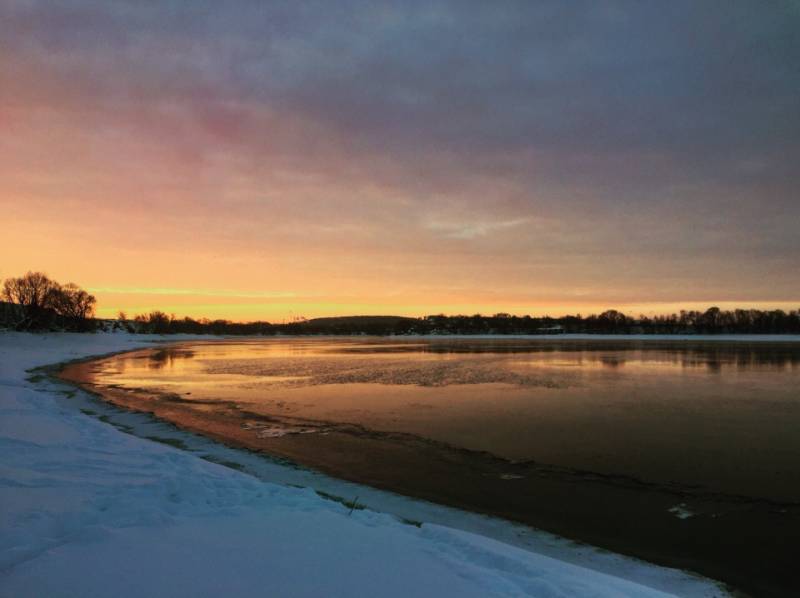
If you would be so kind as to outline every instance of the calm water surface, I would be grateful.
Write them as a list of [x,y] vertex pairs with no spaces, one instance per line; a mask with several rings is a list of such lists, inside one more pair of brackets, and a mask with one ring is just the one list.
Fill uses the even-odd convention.
[[347,424],[368,430],[406,434],[473,451],[483,451],[513,463],[533,461],[583,472],[628,476],[642,481],[794,503],[800,499],[800,343],[520,340],[327,338],[191,343],[171,348],[136,352],[99,362],[95,382],[174,397],[200,414],[223,410],[240,413],[242,432],[260,438],[332,434]]

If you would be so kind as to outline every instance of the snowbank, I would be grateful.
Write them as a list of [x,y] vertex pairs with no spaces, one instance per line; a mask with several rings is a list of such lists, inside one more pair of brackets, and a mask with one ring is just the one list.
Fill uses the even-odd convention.
[[[393,516],[368,510],[352,511],[307,489],[274,484],[199,458],[194,454],[123,433],[59,399],[71,390],[26,372],[35,366],[148,345],[156,338],[118,334],[0,334],[0,596],[213,596],[222,595],[327,596],[664,596],[669,595],[722,596],[715,584],[620,557],[619,576],[502,543],[482,536],[429,523],[416,527]],[[652,578],[660,590],[640,582]]]

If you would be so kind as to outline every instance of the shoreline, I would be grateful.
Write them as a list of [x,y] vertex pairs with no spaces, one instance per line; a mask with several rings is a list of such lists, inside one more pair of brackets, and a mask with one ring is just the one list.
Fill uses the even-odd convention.
[[[158,398],[120,389],[100,388],[85,378],[92,363],[102,360],[93,359],[84,362],[83,372],[62,372],[61,376],[121,408],[147,412],[156,418],[224,444],[292,461],[337,478],[424,500],[531,526],[536,529],[664,566],[688,570],[723,581],[758,595],[781,595],[781,589],[752,581],[746,562],[721,563],[709,558],[707,552],[684,550],[700,538],[718,536],[719,527],[698,524],[700,517],[677,521],[674,512],[687,497],[686,489],[642,487],[639,480],[597,480],[591,472],[559,471],[540,465],[532,485],[528,483],[530,470],[521,472],[510,463],[492,456],[480,455],[452,447],[444,447],[400,435],[383,435],[365,430],[334,431],[323,436],[315,434],[264,439],[258,443],[252,443],[252,434],[241,434],[241,421],[232,422],[201,420],[189,413],[175,400],[160,403]],[[758,521],[740,511],[754,508],[752,504],[742,506],[748,497],[699,498],[688,494],[688,499],[705,504],[705,508],[727,508],[725,527],[734,528],[728,535],[735,536],[744,529],[758,536]],[[498,489],[484,479],[490,475],[494,484],[498,475],[504,476],[504,484],[513,496],[509,506],[501,507],[491,497]],[[430,483],[436,480],[452,480],[453,469],[475,468],[479,460],[478,473],[465,478],[454,488]],[[796,509],[798,505],[770,504],[755,505],[762,511],[756,519],[768,518],[772,509]],[[538,511],[532,514],[525,509],[525,499],[535,495]],[[354,458],[357,453],[367,454],[380,466],[364,467],[364,459]],[[762,547],[758,555],[771,559],[770,549]],[[403,471],[403,476],[385,475],[386,471]],[[343,453],[351,455],[349,459],[329,458]],[[733,547],[728,556],[736,556]],[[663,541],[653,541],[654,534]]]
[[[671,588],[676,583],[686,590],[686,595],[747,597],[744,593],[732,589],[719,582],[688,571],[660,567],[654,564],[587,544],[582,544],[554,534],[511,521],[428,501],[333,477],[265,453],[183,429],[150,413],[130,410],[105,400],[91,386],[87,388],[65,380],[70,386],[84,390],[92,406],[99,402],[106,409],[92,415],[129,434],[174,446],[184,451],[203,453],[197,457],[247,473],[263,480],[288,486],[312,488],[321,498],[344,504],[347,509],[366,509],[396,517],[400,522],[418,527],[432,525],[462,531],[546,557],[609,575],[618,576],[673,594]],[[110,357],[145,350],[161,350],[161,345],[145,349],[139,348],[75,360],[61,365],[65,366],[87,364]],[[48,367],[53,375],[57,375],[58,363]],[[144,429],[159,436],[152,436],[142,433]],[[193,341],[176,341],[175,345]]]
[[[0,596],[105,595],[110,587],[126,586],[126,595],[206,595],[211,588],[236,588],[235,594],[249,595],[269,587],[281,595],[318,596],[322,587],[338,595],[455,595],[478,598],[526,594],[660,597],[667,593],[708,598],[722,594],[710,581],[570,545],[539,533],[531,537],[532,550],[519,549],[520,542],[494,541],[490,521],[396,496],[384,495],[421,512],[449,513],[453,522],[466,515],[476,531],[463,533],[461,526],[419,516],[419,525],[379,511],[349,508],[314,491],[321,476],[273,462],[259,455],[231,449],[139,414],[124,411],[46,375],[47,365],[118,352],[123,348],[151,346],[165,339],[104,335],[51,334],[33,335],[0,333],[0,443],[5,449],[0,536]],[[160,436],[184,437],[191,441],[185,451],[142,439],[143,427]],[[254,471],[280,473],[274,476],[240,473],[217,457],[226,454],[248,460]],[[378,492],[353,485],[349,487],[373,495]],[[509,532],[498,524],[494,531]]]

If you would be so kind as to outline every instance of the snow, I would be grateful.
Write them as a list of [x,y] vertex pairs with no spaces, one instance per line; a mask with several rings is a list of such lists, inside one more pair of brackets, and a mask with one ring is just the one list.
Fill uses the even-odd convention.
[[[121,334],[0,334],[0,596],[211,596],[224,595],[329,596],[668,596],[720,596],[724,593],[710,581],[573,544],[529,529],[525,548],[462,529],[486,529],[498,539],[522,535],[517,526],[345,483],[341,485],[364,496],[420,518],[422,526],[411,525],[392,514],[371,509],[355,510],[320,496],[312,488],[287,486],[204,460],[196,454],[133,436],[86,414],[65,398],[69,387],[26,371],[37,366],[150,345],[159,338]],[[276,480],[292,478],[320,482],[324,477],[290,468],[248,455]]]

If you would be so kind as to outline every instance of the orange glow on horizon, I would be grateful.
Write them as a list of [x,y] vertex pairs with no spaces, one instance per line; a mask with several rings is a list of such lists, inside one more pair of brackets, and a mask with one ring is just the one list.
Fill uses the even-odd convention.
[[[486,52],[452,39],[453,62],[409,51],[404,68],[386,60],[379,32],[396,34],[384,19],[365,27],[364,47],[345,34],[337,43],[354,72],[339,68],[324,45],[335,32],[321,21],[307,37],[276,30],[268,40],[258,28],[237,27],[242,8],[215,7],[228,17],[217,20],[204,13],[161,21],[158,7],[118,10],[112,5],[45,9],[24,3],[7,15],[11,23],[0,56],[0,208],[4,223],[0,244],[0,279],[38,270],[95,292],[101,317],[160,310],[180,316],[249,320],[363,314],[586,314],[614,308],[636,316],[712,306],[796,309],[800,304],[800,279],[797,275],[797,177],[783,176],[777,160],[792,157],[781,135],[762,157],[762,140],[741,156],[727,153],[704,164],[709,132],[696,139],[672,138],[674,111],[658,112],[663,102],[635,95],[627,104],[604,74],[594,80],[592,101],[565,102],[562,96],[595,65],[573,52],[552,52],[554,65],[543,79],[518,51],[507,57],[509,79],[500,86],[479,67]],[[642,108],[639,120],[606,118],[617,105]],[[729,125],[721,121],[717,147],[730,148]],[[772,121],[752,122],[750,132],[778,130]],[[736,114],[764,115],[746,102]],[[270,6],[263,6],[251,18],[269,20]],[[663,55],[686,50],[694,61],[705,56],[680,46]],[[539,36],[523,37],[533,56]],[[694,107],[704,110],[713,103],[704,95]],[[692,100],[694,80],[678,99]],[[463,77],[452,74],[452,63],[464,66]],[[771,78],[759,84],[769,100]],[[747,69],[749,62],[731,60],[729,66]],[[397,86],[372,76],[383,71]],[[252,58],[254,68],[233,68]],[[654,65],[636,63],[649,75]]]

